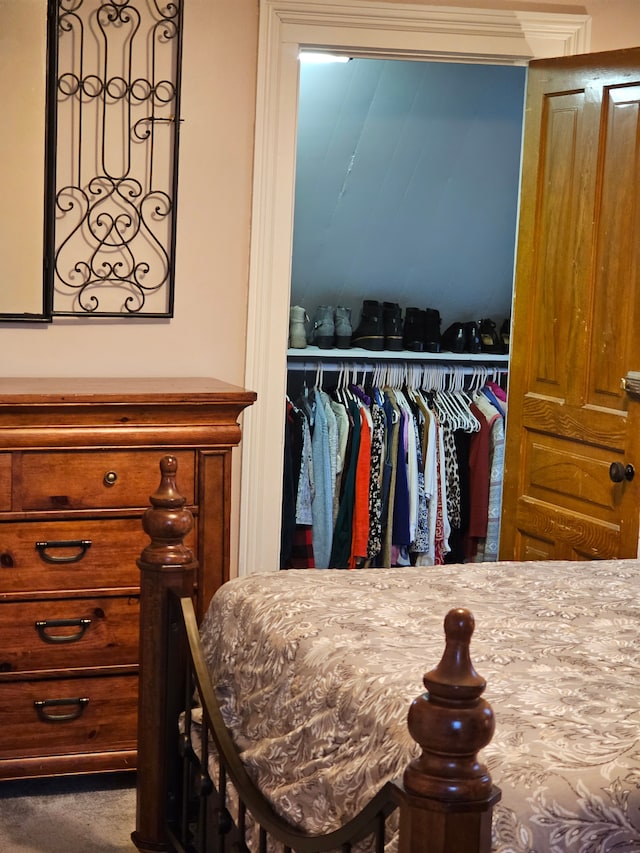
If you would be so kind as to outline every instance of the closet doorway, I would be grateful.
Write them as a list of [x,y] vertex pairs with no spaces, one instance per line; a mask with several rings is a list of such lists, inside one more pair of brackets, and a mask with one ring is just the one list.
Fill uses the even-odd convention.
[[246,386],[258,392],[258,401],[244,419],[239,557],[239,573],[277,570],[279,563],[284,400],[286,388],[286,354],[288,330],[295,175],[296,121],[298,101],[298,55],[301,48],[328,50],[359,56],[524,65],[532,58],[588,52],[588,16],[547,13],[500,12],[475,9],[407,6],[399,4],[363,3],[342,6],[303,3],[299,0],[263,0],[261,4],[255,149],[252,243],[248,314]]

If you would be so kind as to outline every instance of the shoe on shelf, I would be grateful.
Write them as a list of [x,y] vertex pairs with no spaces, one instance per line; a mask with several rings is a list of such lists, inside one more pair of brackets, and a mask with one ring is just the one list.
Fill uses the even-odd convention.
[[335,317],[334,321],[335,331],[335,346],[340,349],[347,349],[351,347],[352,332],[351,315],[351,309],[341,306],[337,306],[335,310]]
[[426,308],[424,318],[424,351],[432,353],[439,353],[441,350],[441,319],[439,311],[435,309]]
[[384,301],[383,307],[384,349],[392,351],[402,351],[403,347],[403,331],[402,310],[398,304]]
[[403,335],[403,343],[405,349],[413,352],[424,352],[425,346],[426,311],[415,307],[408,307],[405,312],[405,317]]
[[479,329],[482,352],[490,354],[502,353],[502,346],[496,328],[495,322],[491,319],[481,319]]
[[333,347],[335,342],[335,335],[334,312],[333,307],[324,305],[317,308],[314,317],[311,343],[322,349],[329,349]]
[[303,349],[307,347],[306,325],[309,321],[308,315],[303,307],[293,305],[290,309],[289,344],[290,348]]
[[500,333],[500,338],[504,354],[509,353],[510,349],[510,336],[511,318],[507,317],[503,322],[501,326]]
[[475,321],[470,321],[465,323],[464,322],[465,338],[465,344],[464,348],[465,352],[472,354],[478,354],[482,352],[482,345],[479,330],[479,324]]
[[373,351],[382,351],[385,343],[384,336],[383,314],[382,307],[378,301],[372,300],[364,300],[359,324],[352,336],[351,343],[353,347],[358,347]]
[[459,354],[464,352],[466,339],[464,323],[458,322],[454,322],[446,329],[442,336],[442,346],[444,350]]

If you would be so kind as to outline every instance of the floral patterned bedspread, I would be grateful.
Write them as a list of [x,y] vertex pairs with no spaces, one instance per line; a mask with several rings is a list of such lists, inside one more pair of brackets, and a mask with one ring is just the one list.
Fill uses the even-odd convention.
[[484,695],[495,711],[497,733],[481,755],[503,795],[494,813],[494,849],[500,853],[638,853],[640,847],[640,561],[498,563],[351,571],[294,571],[255,575],[226,583],[216,594],[202,628],[206,657],[229,726],[248,769],[279,812],[309,832],[328,831],[351,817],[386,780],[399,777],[416,748],[405,727],[410,700],[422,692],[422,674],[437,664],[444,648],[443,619],[450,607],[467,606],[475,616],[476,628],[471,647],[473,664],[488,684]]

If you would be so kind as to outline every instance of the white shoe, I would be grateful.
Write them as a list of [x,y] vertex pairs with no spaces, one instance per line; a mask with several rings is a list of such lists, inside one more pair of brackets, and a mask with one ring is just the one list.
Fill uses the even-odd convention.
[[305,323],[309,323],[309,319],[304,308],[299,306],[292,306],[290,310],[289,344],[290,348],[302,349],[307,347],[306,327]]

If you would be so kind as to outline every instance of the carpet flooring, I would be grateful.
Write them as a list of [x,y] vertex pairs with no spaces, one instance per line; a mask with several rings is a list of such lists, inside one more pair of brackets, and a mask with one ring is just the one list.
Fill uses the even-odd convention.
[[135,774],[131,773],[0,782],[0,852],[5,853],[135,853],[136,848],[129,838],[135,827]]

